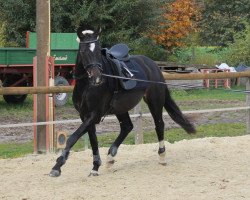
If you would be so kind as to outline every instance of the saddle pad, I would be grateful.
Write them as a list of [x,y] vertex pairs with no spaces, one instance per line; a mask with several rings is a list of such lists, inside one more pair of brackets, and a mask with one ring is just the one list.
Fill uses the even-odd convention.
[[[134,75],[133,78],[143,80],[148,80],[146,74],[142,69],[139,64],[132,60],[128,60],[130,61],[123,62],[125,63],[127,67],[130,71]],[[137,83],[135,87],[132,89],[145,89],[147,87],[148,83],[141,81],[136,81]]]
[[[145,73],[139,65],[134,61],[131,60],[124,62],[129,70],[134,74],[133,78],[138,79],[144,80],[148,80],[146,75]],[[117,76],[117,72],[115,64],[109,60],[103,55],[102,57],[103,67],[103,73]],[[120,90],[124,90],[121,85],[120,83],[120,79],[108,77],[104,77],[107,81],[110,91]],[[146,88],[148,84],[148,83],[140,81],[136,81],[136,86],[132,89],[135,90],[142,90]],[[127,80],[123,80],[121,81],[125,81]]]

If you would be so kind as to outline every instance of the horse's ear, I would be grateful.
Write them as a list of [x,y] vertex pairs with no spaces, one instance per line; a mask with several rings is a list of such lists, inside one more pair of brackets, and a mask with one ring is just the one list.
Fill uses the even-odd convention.
[[101,34],[102,30],[102,28],[100,27],[98,27],[99,31],[98,33]]
[[99,36],[100,35],[102,31],[101,27],[97,27],[95,31],[95,34],[98,38]]

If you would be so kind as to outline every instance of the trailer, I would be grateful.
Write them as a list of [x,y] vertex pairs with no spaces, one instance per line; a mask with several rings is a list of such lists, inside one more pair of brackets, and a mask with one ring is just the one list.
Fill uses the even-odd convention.
[[[0,48],[0,78],[3,87],[33,86],[33,59],[36,55],[36,33],[27,32],[26,39],[26,48]],[[76,33],[51,33],[51,56],[53,56],[55,60],[54,70],[55,72],[55,85],[74,85],[74,79],[73,75],[77,53],[78,48],[78,44],[76,41]],[[28,95],[24,95],[3,95],[4,100],[8,103],[12,103],[16,104],[23,103]],[[68,101],[69,94],[65,93],[62,93],[55,95],[55,105],[60,106],[64,105]]]

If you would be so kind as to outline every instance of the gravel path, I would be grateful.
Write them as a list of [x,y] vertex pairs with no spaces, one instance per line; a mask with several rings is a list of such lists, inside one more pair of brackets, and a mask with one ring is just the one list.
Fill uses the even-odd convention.
[[[58,155],[54,154],[40,155],[32,155],[21,158],[13,159],[0,159],[0,178],[1,182],[0,193],[0,199],[9,200],[38,200],[42,199],[65,200],[84,200],[100,199],[105,200],[113,199],[122,200],[140,199],[149,200],[155,199],[160,200],[177,200],[181,199],[190,200],[243,200],[250,199],[250,136],[218,138],[207,138],[191,140],[185,140],[171,144],[166,142],[167,152],[167,166],[162,166],[158,164],[158,144],[148,144],[127,146],[122,144],[117,155],[115,164],[110,170],[101,165],[99,177],[88,177],[90,171],[92,166],[92,159],[90,150],[79,152],[75,152],[71,154],[66,164],[62,169],[62,175],[58,178],[50,178],[48,174]],[[108,150],[107,148],[100,148],[101,156],[104,162]]]

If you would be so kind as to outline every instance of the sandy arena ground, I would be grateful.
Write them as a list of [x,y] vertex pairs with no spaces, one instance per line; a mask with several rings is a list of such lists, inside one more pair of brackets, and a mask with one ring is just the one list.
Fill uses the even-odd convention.
[[[250,199],[250,135],[240,137],[214,138],[197,139],[189,141],[185,140],[172,144],[166,142],[167,150],[167,158],[168,162],[167,166],[162,166],[158,164],[158,144],[146,144],[134,146],[121,146],[118,153],[115,164],[111,169],[107,169],[104,165],[100,168],[100,176],[96,177],[88,177],[92,164],[91,150],[87,150],[82,152],[73,152],[65,166],[62,167],[62,175],[58,178],[50,178],[48,174],[58,155],[53,154],[45,155],[31,155],[23,158],[0,160],[0,199],[23,200],[44,199],[48,200],[52,199],[67,200],[80,199],[89,200],[98,199],[145,200],[217,200],[245,200]],[[104,164],[106,158],[107,148],[101,148],[100,152]]]

